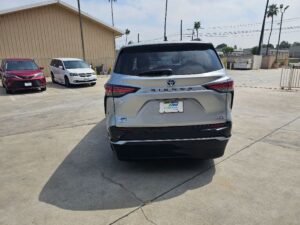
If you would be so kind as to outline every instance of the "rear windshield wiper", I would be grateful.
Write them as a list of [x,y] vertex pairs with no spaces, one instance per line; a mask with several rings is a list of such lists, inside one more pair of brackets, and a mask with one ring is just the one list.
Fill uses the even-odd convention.
[[152,75],[165,75],[169,76],[173,74],[173,70],[171,69],[161,69],[157,70],[151,70],[142,72],[137,75],[143,76]]

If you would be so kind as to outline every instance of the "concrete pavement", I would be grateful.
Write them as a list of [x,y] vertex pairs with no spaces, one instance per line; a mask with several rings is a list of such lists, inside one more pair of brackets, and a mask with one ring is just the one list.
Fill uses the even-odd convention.
[[233,136],[223,157],[215,160],[180,160],[137,162],[119,162],[110,150],[106,135],[103,107],[103,85],[106,79],[102,77],[95,87],[68,88],[58,85],[49,84],[47,92],[6,95],[0,87],[0,104],[1,108],[0,119],[0,224],[6,225],[23,224],[201,224],[299,224],[300,215],[300,91],[283,91],[276,87],[276,78],[279,84],[280,69],[268,71],[230,71],[237,83],[233,113],[234,122]]

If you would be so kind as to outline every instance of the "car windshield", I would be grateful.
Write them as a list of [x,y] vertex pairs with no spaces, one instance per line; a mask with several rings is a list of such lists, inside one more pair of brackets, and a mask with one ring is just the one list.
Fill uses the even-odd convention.
[[6,69],[7,71],[22,70],[37,70],[38,68],[38,67],[34,61],[33,60],[29,61],[30,60],[26,61],[7,61],[6,65]]
[[64,61],[65,68],[67,69],[71,69],[86,68],[90,68],[90,67],[86,62],[82,61],[75,60],[73,61]]
[[212,45],[208,44],[165,44],[163,45],[151,45],[130,47],[122,50],[119,56],[114,72],[117,73],[129,75],[151,76],[172,75],[170,74],[177,75],[200,74],[214,71],[222,69],[223,67]]

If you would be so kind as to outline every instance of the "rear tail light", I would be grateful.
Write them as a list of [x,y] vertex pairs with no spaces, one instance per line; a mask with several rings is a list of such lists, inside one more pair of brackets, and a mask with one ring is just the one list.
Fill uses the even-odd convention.
[[205,88],[217,91],[218,92],[232,92],[234,89],[234,81],[232,80],[227,80],[227,81],[220,83],[214,83],[206,85],[205,84]]
[[135,87],[122,86],[116,85],[106,84],[105,87],[105,95],[108,97],[121,97],[128,94],[133,93],[134,93],[140,89]]

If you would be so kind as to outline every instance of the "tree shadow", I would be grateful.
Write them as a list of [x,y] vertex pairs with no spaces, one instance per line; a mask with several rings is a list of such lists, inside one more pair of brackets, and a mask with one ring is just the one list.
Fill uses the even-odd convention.
[[[211,182],[215,172],[214,160],[157,160],[147,161],[125,162],[118,161],[110,149],[106,134],[105,121],[103,120],[93,127],[89,132],[62,162],[44,186],[39,196],[39,200],[46,203],[54,205],[60,208],[71,210],[103,210],[135,207],[152,200],[156,199],[162,194],[185,182],[193,177],[199,175],[200,182],[191,189],[199,188]],[[168,198],[175,197],[189,190],[184,190],[185,184],[181,188],[168,194]]]

